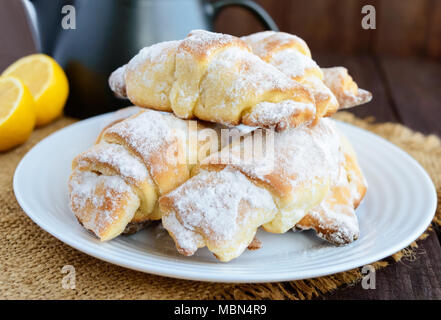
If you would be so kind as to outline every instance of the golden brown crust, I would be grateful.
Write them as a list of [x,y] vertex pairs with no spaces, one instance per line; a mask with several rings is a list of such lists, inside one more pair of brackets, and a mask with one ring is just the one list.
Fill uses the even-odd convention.
[[253,241],[249,244],[247,248],[249,249],[247,250],[257,250],[261,248],[262,246],[262,242],[256,237],[254,237]]
[[306,43],[300,38],[291,34],[281,32],[267,31],[256,33],[242,38],[252,49],[259,56],[266,61],[269,61],[274,53],[288,48],[297,50],[304,55],[310,58],[311,54],[309,49]]
[[237,47],[251,52],[251,51],[245,42],[238,38],[230,35],[218,33],[211,37],[204,37],[205,31],[197,30],[193,30],[183,39],[178,47],[178,52],[182,51],[191,54],[195,58],[200,61],[206,60],[209,57],[216,54],[219,50],[224,50],[229,47]]

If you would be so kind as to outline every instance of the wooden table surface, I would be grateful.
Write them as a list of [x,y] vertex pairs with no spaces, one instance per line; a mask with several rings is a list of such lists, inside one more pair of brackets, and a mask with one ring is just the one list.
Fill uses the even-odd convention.
[[[401,123],[415,130],[428,134],[434,134],[441,136],[441,62],[413,59],[401,59],[389,57],[381,57],[368,55],[346,56],[331,54],[315,54],[318,65],[325,66],[342,65],[347,67],[360,86],[367,89],[373,93],[373,99],[370,103],[350,110],[359,117],[373,116],[379,122],[391,121]],[[345,289],[341,289],[318,299],[441,299],[441,233],[438,229],[431,232],[427,239],[420,241],[416,260],[394,263],[376,273],[376,290],[365,290],[359,285]]]
[[[379,122],[391,121],[402,123],[411,128],[426,133],[434,133],[441,137],[441,62],[413,59],[402,59],[369,55],[342,55],[323,53],[314,53],[315,58],[320,66],[330,66],[341,65],[346,66],[361,87],[367,89],[373,93],[373,99],[370,103],[351,110],[359,117],[373,116]],[[363,290],[361,285],[339,290],[318,299],[441,299],[441,249],[440,245],[441,235],[440,229],[431,232],[430,237],[420,242],[416,260],[394,263],[376,273],[376,290]],[[6,10],[0,10],[0,40],[3,44],[0,48],[0,72],[10,63],[19,57],[30,53],[35,50],[25,17],[19,5],[12,5]]]

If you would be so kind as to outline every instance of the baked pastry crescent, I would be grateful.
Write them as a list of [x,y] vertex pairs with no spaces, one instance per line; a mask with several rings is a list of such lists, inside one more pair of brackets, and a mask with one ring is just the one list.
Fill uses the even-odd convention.
[[[253,239],[258,227],[262,225],[265,230],[276,233],[284,233],[292,228],[312,209],[321,203],[329,193],[331,187],[338,178],[344,158],[340,148],[340,138],[329,119],[322,119],[315,125],[305,125],[278,133],[274,133],[273,142],[267,137],[271,132],[259,130],[202,160],[199,166],[195,168],[192,178],[170,193],[161,197],[159,201],[163,225],[174,239],[179,252],[185,255],[191,255],[200,247],[206,246],[222,261],[228,261],[240,255]],[[260,133],[265,135],[262,140],[264,152],[254,153],[251,159],[246,159],[247,151],[247,143],[251,142],[255,148],[256,142],[247,139]]]
[[[104,241],[111,239],[123,232],[130,222],[129,229],[133,229],[133,223],[142,224],[147,221],[161,219],[161,214],[156,204],[159,196],[177,187],[189,178],[190,171],[199,159],[199,147],[205,146],[206,153],[218,150],[218,139],[199,139],[198,134],[205,129],[205,125],[176,118],[173,114],[149,110],[137,110],[132,108],[128,111],[136,113],[125,119],[117,119],[104,128],[96,144],[75,158],[72,165],[73,170],[69,183],[71,208],[82,225]],[[127,110],[116,114],[116,116],[129,113]]]
[[324,82],[328,88],[329,87],[336,97],[338,101],[340,106],[339,108],[342,109],[348,108],[356,106],[369,102],[372,98],[372,94],[368,91],[358,88],[357,84],[353,81],[352,77],[348,74],[348,70],[343,67],[332,67],[330,68],[322,68],[324,76]]
[[305,41],[297,36],[283,32],[265,31],[252,34],[241,38],[249,45],[253,52],[267,62],[274,66],[292,79],[302,84],[311,90],[314,96],[317,109],[318,116],[330,116],[338,110],[339,105],[334,95],[331,91],[323,82],[323,73],[321,69],[311,57],[310,51]]
[[159,43],[143,49],[126,65],[116,70],[109,78],[110,86],[117,95],[128,97],[132,103],[141,107],[173,112],[180,118],[188,119],[193,118],[230,125],[243,124],[281,130],[313,120],[316,116],[316,109],[314,97],[308,88],[298,82],[291,79],[276,68],[253,54],[245,42],[234,36],[195,30],[182,40]]

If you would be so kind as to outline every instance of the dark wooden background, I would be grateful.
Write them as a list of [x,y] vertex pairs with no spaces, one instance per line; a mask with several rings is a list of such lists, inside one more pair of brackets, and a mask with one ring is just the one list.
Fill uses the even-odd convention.
[[[293,33],[305,39],[311,48],[315,60],[322,66],[345,65],[360,86],[373,92],[373,99],[370,103],[350,110],[360,117],[373,116],[379,121],[399,122],[421,132],[441,135],[441,0],[258,0],[260,4],[271,14],[282,31]],[[377,273],[377,290],[363,290],[359,285],[322,296],[321,299],[441,299],[441,262],[440,231],[435,229],[428,238],[420,243],[416,260],[395,263]],[[17,58],[36,51],[20,0],[0,0],[0,72]],[[228,8],[220,14],[215,24],[216,30],[240,36],[261,30],[261,26],[246,10],[239,8]],[[361,7],[366,4],[374,5],[377,13],[376,30],[362,30],[361,25]]]
[[[256,2],[266,9],[274,19],[281,30],[298,35],[306,41],[313,52],[322,51],[331,51],[337,53],[355,54],[367,52],[405,57],[412,56],[428,57],[434,59],[441,59],[441,1],[436,0],[293,0],[257,0]],[[215,27],[220,31],[236,35],[245,35],[263,28],[246,9],[228,8],[221,13]],[[375,6],[377,30],[365,30],[361,28],[361,8],[367,4]]]

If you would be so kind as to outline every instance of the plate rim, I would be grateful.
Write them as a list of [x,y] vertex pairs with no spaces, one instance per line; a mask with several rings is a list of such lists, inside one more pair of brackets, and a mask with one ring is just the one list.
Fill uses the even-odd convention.
[[436,190],[432,180],[424,168],[409,154],[391,142],[369,131],[341,121],[333,119],[338,125],[346,126],[379,141],[400,154],[413,164],[414,169],[418,171],[432,191],[428,197],[432,198],[430,205],[430,214],[425,214],[426,218],[406,238],[383,250],[366,258],[362,258],[349,262],[343,267],[338,264],[332,267],[325,267],[304,271],[299,274],[294,270],[281,273],[265,273],[248,275],[243,273],[236,273],[230,274],[222,272],[220,278],[210,273],[206,274],[195,271],[182,271],[171,268],[165,269],[161,266],[152,266],[147,264],[140,266],[138,262],[126,263],[118,258],[113,257],[111,253],[101,252],[91,247],[86,246],[72,238],[56,230],[37,213],[29,207],[23,196],[19,191],[18,178],[28,160],[41,144],[46,143],[55,136],[66,130],[71,130],[75,127],[107,117],[113,112],[111,112],[79,121],[54,132],[39,142],[28,151],[17,166],[14,173],[13,182],[14,194],[19,204],[28,217],[42,229],[69,246],[95,258],[126,268],[142,272],[163,276],[180,279],[210,282],[233,283],[257,283],[290,281],[313,278],[343,272],[384,259],[406,247],[418,238],[425,231],[432,221],[436,211],[437,201]]

